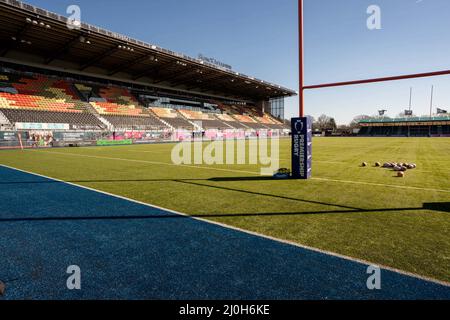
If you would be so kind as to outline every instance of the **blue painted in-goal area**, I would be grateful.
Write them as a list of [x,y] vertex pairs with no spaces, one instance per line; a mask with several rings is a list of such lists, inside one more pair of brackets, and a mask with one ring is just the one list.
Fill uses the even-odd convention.
[[[6,292],[2,299],[247,299],[450,299],[450,288],[442,285],[386,270],[381,273],[382,289],[373,291],[367,289],[367,265],[242,232],[76,186],[0,166],[0,280],[6,283]],[[70,264],[81,267],[81,290],[67,290],[66,282],[69,275],[65,272]]]

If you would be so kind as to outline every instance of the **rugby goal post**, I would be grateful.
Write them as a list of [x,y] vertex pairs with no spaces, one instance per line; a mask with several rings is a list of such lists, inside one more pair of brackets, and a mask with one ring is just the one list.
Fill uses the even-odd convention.
[[450,70],[446,70],[412,74],[396,75],[378,78],[362,79],[338,82],[309,85],[304,85],[304,0],[298,0],[298,24],[299,46],[299,118],[291,119],[292,139],[292,177],[298,179],[310,179],[312,171],[312,142],[311,119],[305,117],[305,111],[304,94],[306,90],[357,85],[383,82],[396,81],[410,79],[450,75]]

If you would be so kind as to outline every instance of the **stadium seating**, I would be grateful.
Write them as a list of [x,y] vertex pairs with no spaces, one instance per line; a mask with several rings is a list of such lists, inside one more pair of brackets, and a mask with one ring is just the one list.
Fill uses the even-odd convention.
[[52,79],[39,75],[32,77],[9,76],[2,74],[2,88],[8,87],[16,90],[17,94],[5,92],[0,92],[0,108],[9,109],[25,109],[39,111],[70,112],[73,113],[80,113],[86,111],[83,102],[77,98],[75,93],[68,83],[61,80]]
[[430,135],[433,136],[446,136],[450,135],[450,125],[446,125],[438,126],[435,125],[430,128],[429,126],[409,126],[411,127],[403,126],[384,126],[366,127],[362,127],[358,135],[361,136],[370,136],[387,137],[385,136],[394,137],[425,137]]
[[161,108],[153,107],[149,109],[152,112],[159,118],[174,128],[179,128],[189,130],[194,130],[194,126],[173,109],[167,108]]
[[74,113],[74,112],[41,111],[24,109],[0,109],[1,112],[13,123],[21,122],[26,123],[41,123],[64,124],[70,124],[72,129],[103,129],[104,127],[102,123],[92,114],[83,112]]
[[374,118],[364,119],[360,121],[361,128],[358,135],[363,136],[397,136],[402,137],[413,136],[421,137],[430,136],[446,136],[450,135],[450,116],[445,114],[440,115],[416,117],[388,118]]
[[85,98],[90,100],[90,104],[98,114],[109,122],[115,129],[132,130],[157,130],[167,128],[167,126],[149,113],[131,93],[128,89],[117,87],[106,87],[76,83],[75,87]]
[[268,127],[267,127],[262,124],[257,122],[256,120],[249,116],[245,115],[233,115],[233,116],[237,121],[242,123],[246,126],[252,129],[258,130],[263,129],[268,129]]
[[105,115],[128,116],[136,116],[149,117],[149,115],[145,114],[143,110],[134,106],[130,106],[107,102],[91,102],[91,104],[97,111],[101,115]]
[[257,117],[257,118],[262,116],[263,114],[262,112],[255,107],[249,106],[247,108],[246,106],[245,113],[246,113],[253,117]]
[[263,114],[255,107],[215,103],[224,114],[210,113],[213,109],[203,111],[180,110],[158,107],[145,108],[127,88],[116,86],[107,86],[90,82],[80,82],[37,74],[5,72],[0,71],[0,110],[12,125],[17,122],[32,123],[40,123],[69,124],[72,129],[82,128],[89,129],[104,129],[111,124],[115,129],[132,130],[159,130],[171,127],[176,129],[193,130],[200,128],[207,130],[251,129],[255,130],[268,129],[283,129],[283,124],[267,114]]
[[199,111],[185,110],[179,110],[180,113],[186,118],[190,120],[200,120],[198,121],[205,120],[209,120],[209,115],[205,113]]
[[140,130],[158,130],[167,127],[163,123],[154,118],[150,116],[146,117],[142,116],[127,116],[119,115],[121,116],[115,115],[103,115],[103,117],[117,129]]
[[24,75],[9,73],[0,73],[0,109],[7,119],[12,123],[21,122],[44,123],[60,123],[69,124],[77,128],[104,128],[103,124],[94,116],[88,112],[85,103],[78,98],[76,93],[71,84],[63,80],[51,78],[41,75]]
[[80,92],[91,89],[90,97],[97,96],[105,100],[103,101],[90,101],[91,104],[100,115],[132,116],[136,117],[140,116],[149,117],[149,114],[145,112],[144,108],[140,106],[136,98],[134,98],[128,89],[115,87],[90,87],[78,84],[76,86]]
[[220,114],[215,116],[220,120],[233,128],[238,129],[249,129],[245,125],[239,122],[235,119],[229,115],[225,114]]
[[2,130],[11,129],[11,124],[10,122],[4,114],[0,111],[0,131]]
[[275,119],[271,117],[267,114],[265,114],[261,117],[252,117],[258,122],[262,124],[266,127],[270,129],[280,129],[278,130],[286,129],[283,123],[282,123]]
[[[278,129],[286,129],[286,128],[283,123],[282,123],[270,116],[270,115],[259,110],[255,107],[250,106],[245,109],[245,114],[246,114],[260,124],[259,128]],[[255,126],[251,124],[250,127],[255,127]]]
[[180,113],[186,118],[191,121],[194,121],[199,124],[202,128],[206,130],[211,129],[231,129],[232,127],[226,124],[219,119],[215,117],[211,114],[204,113],[199,111],[183,110],[179,110]]
[[235,115],[233,114],[239,115],[244,113],[243,107],[242,109],[241,107],[234,105],[226,105],[215,101],[215,104],[217,104],[220,110],[225,113]]
[[284,129],[290,129],[290,126],[283,123],[275,119],[268,114],[262,112],[253,106],[246,106],[245,108],[239,105],[226,105],[216,101],[214,102],[224,114],[222,115],[218,115],[218,118],[223,121],[237,129],[252,129],[256,130],[275,129],[283,130]]

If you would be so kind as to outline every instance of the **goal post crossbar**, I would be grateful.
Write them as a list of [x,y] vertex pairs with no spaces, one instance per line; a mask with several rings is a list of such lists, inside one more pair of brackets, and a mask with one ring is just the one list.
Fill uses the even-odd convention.
[[333,87],[346,86],[372,83],[393,81],[410,79],[430,77],[448,75],[450,75],[450,70],[446,70],[442,71],[439,71],[423,73],[394,76],[378,78],[366,79],[357,80],[340,82],[319,84],[314,85],[310,85],[302,86],[303,90],[312,89],[326,88]]

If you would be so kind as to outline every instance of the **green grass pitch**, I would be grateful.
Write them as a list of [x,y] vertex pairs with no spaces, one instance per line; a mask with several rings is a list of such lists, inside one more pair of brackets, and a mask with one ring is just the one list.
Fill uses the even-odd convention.
[[[307,181],[262,179],[258,176],[259,165],[177,166],[171,164],[172,144],[33,150],[0,151],[0,164],[6,165],[60,179],[170,209],[278,238],[357,258],[445,281],[450,281],[450,139],[404,138],[314,138],[314,179]],[[419,165],[417,169],[408,171],[405,178],[396,178],[393,171],[371,166],[378,161],[382,163],[389,161],[413,162]],[[290,139],[281,140],[280,156],[282,167],[290,167]],[[371,165],[365,168],[360,166],[364,160]],[[46,186],[35,186],[37,192]]]

